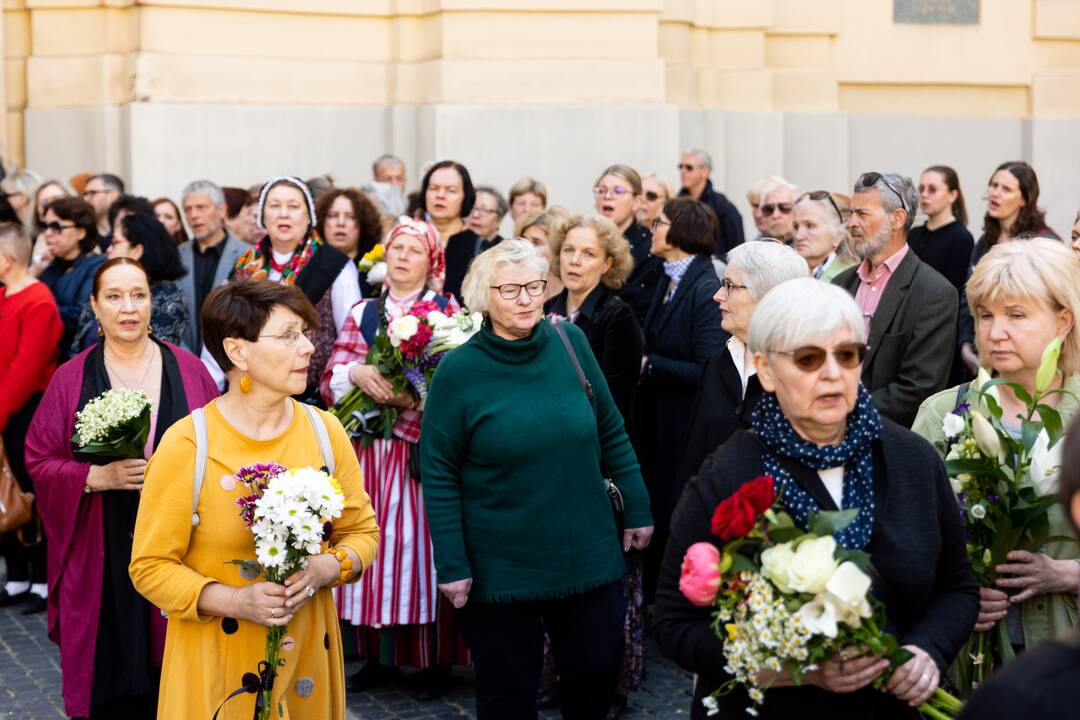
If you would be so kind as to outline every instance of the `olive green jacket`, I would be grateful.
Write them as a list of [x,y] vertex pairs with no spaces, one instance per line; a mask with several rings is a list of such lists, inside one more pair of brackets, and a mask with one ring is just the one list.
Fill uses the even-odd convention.
[[[1077,596],[1074,591],[1037,596],[1023,602],[1021,612],[1026,647],[1030,649],[1042,641],[1055,638],[1077,625]],[[913,431],[930,441],[943,457],[946,453],[944,432],[942,427],[944,416],[957,406],[959,385],[936,393],[923,402],[912,427]],[[1080,407],[1080,375],[1072,374],[1065,383],[1063,388],[1073,394],[1061,396],[1058,408],[1064,427],[1068,426]],[[1080,558],[1080,546],[1076,543],[1050,543],[1040,550],[1050,557],[1059,560]],[[1052,535],[1076,535],[1059,503],[1049,511],[1050,531]]]

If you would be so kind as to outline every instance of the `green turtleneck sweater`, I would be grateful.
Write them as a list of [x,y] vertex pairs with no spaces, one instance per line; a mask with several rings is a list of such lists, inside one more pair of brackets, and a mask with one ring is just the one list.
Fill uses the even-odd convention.
[[626,528],[652,525],[648,498],[633,449],[599,367],[582,332],[573,324],[563,324],[595,393],[595,414],[557,332],[543,321],[528,338],[508,342],[486,327],[442,360],[432,380],[424,412],[421,436],[422,486],[439,584],[472,577],[470,601],[503,602],[567,597],[615,581],[627,572],[603,481],[601,462],[624,495]]

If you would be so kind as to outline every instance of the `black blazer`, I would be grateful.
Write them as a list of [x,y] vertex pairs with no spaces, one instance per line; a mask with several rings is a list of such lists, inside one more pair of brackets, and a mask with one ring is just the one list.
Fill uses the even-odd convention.
[[[868,353],[863,365],[862,382],[871,393],[875,405],[881,414],[902,425],[910,427],[922,402],[931,395],[945,388],[949,379],[957,332],[958,292],[948,280],[909,251],[890,278],[870,324]],[[860,283],[856,265],[839,275],[832,281],[855,295]]]
[[[574,322],[584,333],[605,377],[616,406],[623,417],[629,433],[632,439],[633,404],[637,389],[644,346],[644,340],[641,328],[631,308],[602,285],[598,285],[587,297],[580,307]],[[545,307],[546,312],[568,316],[567,307],[568,291],[564,289],[560,294],[548,301]]]
[[763,391],[756,374],[749,377],[744,397],[739,372],[726,345],[725,337],[725,346],[710,358],[705,367],[700,385],[691,410],[688,434],[682,457],[671,493],[671,507],[675,506],[687,481],[697,474],[706,457],[726,442],[736,431],[750,428],[751,415],[762,395]]
[[[874,445],[874,489],[876,510],[872,535],[867,551],[887,590],[879,582],[873,590],[886,607],[890,628],[904,644],[914,644],[930,654],[943,674],[971,633],[979,609],[979,591],[966,556],[961,516],[939,456],[925,439],[883,418],[883,431]],[[706,460],[697,476],[689,481],[673,516],[656,596],[653,630],[663,653],[698,676],[690,717],[705,718],[701,700],[723,683],[723,643],[710,630],[712,609],[692,606],[678,589],[681,563],[687,547],[698,541],[720,542],[710,531],[711,516],[717,505],[749,480],[763,474],[762,446],[751,431],[740,431]],[[813,686],[768,689],[761,718],[802,717],[810,707],[815,718],[911,718],[911,708],[894,697],[869,688],[850,694],[833,694]],[[785,464],[797,482],[810,493],[824,510],[837,509],[816,472],[792,460]],[[744,717],[748,701],[745,692],[737,690],[720,699],[721,718]]]
[[658,285],[662,283],[666,285],[666,277],[663,272],[662,260],[650,254],[651,240],[651,232],[635,221],[623,233],[631,248],[631,253],[634,259],[634,267],[625,285],[616,294],[630,306],[642,327]]
[[470,264],[476,253],[479,242],[479,236],[470,229],[466,228],[449,238],[445,248],[445,255],[446,269],[443,293],[454,296],[456,300],[461,300],[461,286]]

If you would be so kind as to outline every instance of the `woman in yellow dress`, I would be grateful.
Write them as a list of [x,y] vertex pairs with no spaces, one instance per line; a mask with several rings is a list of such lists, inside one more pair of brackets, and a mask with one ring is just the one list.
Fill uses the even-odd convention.
[[[230,390],[197,414],[179,421],[165,434],[147,468],[129,570],[137,590],[169,616],[158,712],[159,720],[209,719],[230,694],[247,684],[265,657],[266,627],[287,625],[270,702],[271,718],[345,719],[345,690],[340,632],[330,586],[357,580],[375,558],[379,532],[350,440],[336,418],[291,399],[304,388],[313,346],[306,336],[319,322],[315,309],[297,288],[265,281],[223,285],[209,294],[203,310],[203,334],[207,348],[227,374]],[[248,492],[233,474],[242,466],[272,461],[289,468],[326,466],[339,481],[345,496],[345,510],[334,526],[322,553],[310,557],[306,567],[281,584],[259,581],[231,560],[255,560],[253,535],[241,518],[235,501]],[[256,695],[243,692],[222,706],[220,720],[251,720]]]

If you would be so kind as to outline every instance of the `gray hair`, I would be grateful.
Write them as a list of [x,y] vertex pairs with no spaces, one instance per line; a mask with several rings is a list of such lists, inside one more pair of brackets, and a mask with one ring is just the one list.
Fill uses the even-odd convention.
[[782,177],[776,176],[772,176],[761,183],[759,193],[761,202],[764,203],[767,196],[780,189],[786,189],[790,191],[794,199],[799,193],[798,186]]
[[499,267],[507,265],[520,265],[531,263],[537,271],[542,279],[547,279],[549,271],[549,263],[538,254],[532,243],[527,240],[519,238],[501,242],[474,258],[462,283],[462,299],[469,311],[487,314],[489,307],[489,292]]
[[501,220],[506,215],[509,210],[509,205],[506,199],[498,190],[491,186],[485,185],[475,186],[475,194],[484,193],[490,195],[495,199],[498,216]]
[[809,277],[809,268],[805,259],[789,246],[770,242],[754,242],[740,244],[727,253],[727,265],[740,270],[744,275],[744,283],[751,298],[756,301],[760,300],[773,288],[789,280]]
[[918,194],[910,178],[894,173],[876,173],[881,176],[873,183],[865,183],[866,175],[871,173],[865,173],[856,180],[854,187],[854,193],[864,193],[873,189],[877,190],[884,209],[887,214],[899,209],[904,210],[906,215],[904,226],[905,233],[910,230],[914,222],[919,204]]
[[212,204],[216,206],[225,202],[224,194],[221,188],[216,184],[209,180],[197,180],[190,183],[183,189],[182,196],[182,202],[189,196],[195,194],[204,194],[208,196]]
[[384,217],[396,218],[407,213],[408,200],[404,192],[395,184],[380,182],[369,182],[362,185],[360,189],[374,201],[380,213]]
[[36,192],[43,183],[41,176],[37,173],[31,170],[23,168],[9,171],[0,183],[0,188],[9,193],[20,192],[26,195],[29,200],[33,201]]
[[748,343],[752,352],[786,351],[803,346],[844,327],[850,331],[853,342],[864,342],[865,337],[862,313],[850,293],[835,285],[810,278],[801,278],[781,283],[767,293],[755,309],[749,328]]
[[713,167],[713,162],[709,153],[702,149],[689,149],[682,154],[696,157],[700,162],[711,170]]
[[377,175],[379,167],[385,164],[392,165],[400,165],[404,167],[405,164],[403,160],[395,155],[388,153],[384,153],[375,159],[372,164],[372,174],[373,176]]

